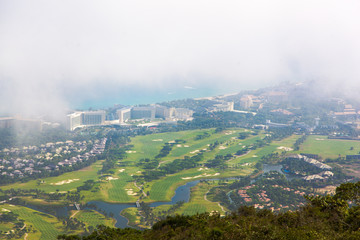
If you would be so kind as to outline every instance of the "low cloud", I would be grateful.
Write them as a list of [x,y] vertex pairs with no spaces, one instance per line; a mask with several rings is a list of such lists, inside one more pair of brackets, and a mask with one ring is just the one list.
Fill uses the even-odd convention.
[[317,1],[267,1],[263,0],[247,1],[147,1],[143,0],[125,1],[91,1],[87,0],[69,1],[10,1],[2,0],[0,4],[0,108],[1,114],[45,114],[59,115],[75,102],[80,102],[87,98],[100,98],[107,94],[126,94],[127,89],[138,86],[151,89],[190,86],[197,89],[202,86],[216,88],[238,90],[258,87],[284,81],[301,81],[317,78],[330,88],[342,87],[347,91],[358,90],[360,53],[360,28],[358,28],[360,3],[356,1],[321,0]]

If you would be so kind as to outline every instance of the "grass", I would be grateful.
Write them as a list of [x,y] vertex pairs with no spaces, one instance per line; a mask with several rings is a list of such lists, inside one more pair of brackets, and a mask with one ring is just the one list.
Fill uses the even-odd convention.
[[[108,190],[108,197],[110,201],[123,202],[128,202],[132,201],[133,202],[137,200],[133,196],[128,195],[126,190],[125,189],[128,182],[132,182],[133,178],[126,173],[124,172],[118,174],[118,179],[110,181],[112,186],[113,187]],[[139,189],[136,189],[132,188],[135,193]]]
[[90,226],[96,227],[96,226],[101,224],[102,225],[113,227],[115,223],[113,219],[109,218],[105,218],[105,216],[93,210],[81,210],[73,217],[85,223],[87,227]]
[[[177,212],[179,214],[189,215],[193,215],[199,213],[209,212],[216,211],[220,213],[221,214],[225,214],[225,213],[218,204],[219,203],[209,201],[205,196],[210,189],[218,184],[218,181],[212,181],[208,183],[205,182],[201,182],[195,186],[191,188],[191,197],[189,202],[184,204]],[[227,211],[226,209],[223,210]]]
[[[307,137],[307,139],[301,146],[298,152],[301,153],[317,154],[324,158],[337,158],[340,154],[343,158],[346,155],[350,155],[359,154],[360,150],[360,141],[345,140],[335,139],[329,139],[328,140],[326,136],[312,135]],[[355,149],[350,150],[351,146]]]
[[207,212],[207,208],[204,205],[200,204],[189,204],[182,212],[182,214],[187,215],[193,215]]
[[129,225],[136,225],[140,224],[140,218],[141,218],[138,212],[139,209],[135,207],[130,207],[132,208],[127,208],[122,211],[121,214],[121,215],[129,220]]
[[13,229],[14,228],[14,224],[10,223],[1,223],[0,226],[0,231],[5,232],[7,232]]
[[181,178],[184,177],[191,177],[195,176],[199,174],[197,171],[192,169],[191,171],[189,170],[178,173],[173,175],[167,176],[159,180],[153,182],[151,186],[150,193],[150,199],[153,201],[170,201],[172,196],[173,196],[176,188],[186,183],[188,181]]
[[56,239],[58,235],[64,231],[61,221],[60,223],[57,218],[53,216],[36,211],[22,206],[6,205],[5,204],[5,208],[10,210],[19,215],[20,218],[25,220],[25,222],[28,226],[32,226],[36,231],[35,233],[33,232],[28,233],[28,239],[34,240],[38,239],[43,240],[47,240]]

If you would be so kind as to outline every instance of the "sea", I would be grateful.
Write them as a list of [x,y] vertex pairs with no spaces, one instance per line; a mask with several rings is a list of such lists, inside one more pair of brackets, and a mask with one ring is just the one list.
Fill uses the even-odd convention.
[[232,88],[223,88],[208,86],[198,87],[185,86],[178,88],[153,88],[133,87],[129,87],[116,91],[99,89],[99,92],[95,94],[83,94],[79,93],[73,96],[70,96],[71,108],[78,110],[87,110],[104,109],[119,105],[131,106],[135,105],[159,103],[174,100],[193,98],[200,98],[240,92],[240,91],[250,89],[245,87],[236,89]]

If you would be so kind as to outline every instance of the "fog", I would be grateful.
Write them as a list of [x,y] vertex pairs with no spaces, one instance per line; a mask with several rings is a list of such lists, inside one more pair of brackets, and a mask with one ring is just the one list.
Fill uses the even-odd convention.
[[245,1],[213,1],[209,0],[187,1],[158,0],[148,1],[137,0],[127,1],[100,1],[80,0],[36,1],[0,0],[0,111],[1,115],[12,114],[32,115],[47,113],[59,117],[67,109],[86,100],[129,94],[129,89],[143,88],[173,90],[179,88],[195,91],[205,87],[221,91],[235,91],[272,85],[284,81],[303,81],[314,80],[322,81],[325,89],[342,89],[346,93],[356,95],[360,73],[360,1],[310,1],[263,0]]

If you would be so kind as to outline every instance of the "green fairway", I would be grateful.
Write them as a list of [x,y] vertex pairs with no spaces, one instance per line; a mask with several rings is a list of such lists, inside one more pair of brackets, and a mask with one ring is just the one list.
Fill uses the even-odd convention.
[[200,204],[191,204],[187,206],[182,212],[182,214],[187,215],[193,215],[202,213],[207,212],[207,208],[204,205]]
[[14,228],[14,224],[10,223],[1,223],[0,226],[0,231],[3,232],[7,232],[13,229]]
[[[329,139],[328,140],[326,136],[312,135],[308,136],[307,140],[301,145],[299,153],[303,153],[316,154],[320,155],[323,158],[337,158],[340,154],[343,158],[346,155],[350,155],[359,154],[360,150],[360,141],[345,140],[335,139]],[[354,150],[350,150],[352,146]]]
[[81,221],[86,224],[87,228],[89,226],[93,226],[94,228],[98,225],[103,225],[113,227],[114,225],[114,220],[110,218],[105,218],[105,216],[93,210],[82,210],[78,212],[76,212],[74,218],[75,218]]
[[49,240],[56,239],[58,235],[62,233],[64,229],[62,224],[56,217],[36,211],[22,206],[6,205],[4,207],[10,210],[19,215],[20,218],[25,220],[25,223],[30,226],[31,224],[36,231],[37,232],[30,232],[27,239],[31,239]]
[[150,199],[153,201],[167,201],[171,200],[171,198],[175,193],[175,191],[176,187],[180,186],[186,183],[186,180],[185,180],[181,178],[192,177],[200,174],[192,169],[191,173],[188,169],[187,173],[183,173],[171,175],[156,181],[152,184],[150,192]]
[[189,202],[184,204],[176,213],[179,214],[189,215],[193,215],[198,213],[202,213],[206,212],[210,213],[215,211],[223,215],[225,214],[226,209],[222,207],[217,203],[216,202],[212,202],[207,198],[207,194],[209,190],[213,187],[218,186],[218,181],[211,181],[207,182],[201,182],[199,183],[195,186],[191,188],[191,197]]
[[128,173],[123,172],[119,174],[117,175],[119,179],[111,180],[110,181],[113,187],[108,190],[108,196],[110,201],[123,202],[128,202],[132,201],[132,202],[136,201],[136,198],[129,194],[134,194],[139,190],[137,189],[131,189],[126,190],[126,186],[128,182],[132,182],[132,177],[127,174]]

